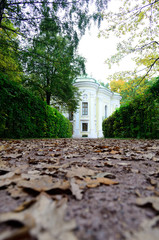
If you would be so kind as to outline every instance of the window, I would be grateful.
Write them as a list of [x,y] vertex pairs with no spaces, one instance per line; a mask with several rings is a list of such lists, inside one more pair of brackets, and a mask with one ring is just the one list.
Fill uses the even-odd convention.
[[88,102],[82,102],[82,115],[88,115]]
[[73,112],[69,112],[69,120],[72,121],[73,119]]
[[105,105],[105,118],[107,118],[107,105]]
[[88,123],[82,123],[82,131],[88,131]]

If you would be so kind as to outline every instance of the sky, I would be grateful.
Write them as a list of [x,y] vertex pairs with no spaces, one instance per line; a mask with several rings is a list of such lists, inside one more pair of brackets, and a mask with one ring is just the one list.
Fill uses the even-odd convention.
[[[108,79],[108,76],[113,74],[116,72],[123,71],[132,70],[136,67],[135,66],[134,62],[132,61],[130,57],[128,57],[121,62],[120,65],[114,63],[110,70],[109,67],[105,62],[105,60],[117,52],[116,48],[117,44],[120,40],[119,38],[115,37],[116,36],[106,39],[103,37],[98,38],[99,29],[95,25],[91,27],[91,29],[86,31],[86,33],[82,38],[80,42],[78,51],[80,55],[82,55],[86,60],[86,71],[88,75],[94,78],[99,81],[106,83],[108,82],[107,77]],[[117,11],[120,4],[120,0],[112,0],[112,1],[108,3],[108,12],[109,10],[110,9],[116,9],[116,12]],[[102,29],[104,29],[104,22],[102,25]]]

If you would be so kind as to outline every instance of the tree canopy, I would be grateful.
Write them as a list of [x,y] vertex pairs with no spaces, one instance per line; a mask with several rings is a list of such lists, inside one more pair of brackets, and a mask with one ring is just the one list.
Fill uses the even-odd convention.
[[56,23],[51,21],[48,9],[44,13],[45,19],[44,17],[41,21],[39,32],[34,38],[31,46],[27,47],[24,56],[24,68],[26,68],[26,74],[25,85],[29,86],[32,90],[42,97],[43,100],[44,98],[49,106],[52,100],[52,104],[66,106],[70,111],[76,110],[78,102],[78,97],[79,95],[77,89],[73,85],[73,81],[77,75],[80,75],[81,73],[85,73],[84,59],[77,55],[75,46],[73,41],[70,40],[68,36],[62,36]]
[[122,95],[121,104],[124,104],[133,100],[136,96],[140,95],[140,96],[144,95],[147,90],[156,82],[158,78],[153,78],[149,80],[149,79],[141,77],[131,78],[130,80],[130,78],[126,81],[125,79],[121,78],[120,79],[118,75],[117,77],[119,78],[115,79],[112,79],[110,82],[110,87],[111,91],[120,93],[121,97]]
[[[107,37],[113,32],[116,36],[120,38],[120,41],[117,48],[117,54],[106,60],[108,64],[115,63],[119,62],[122,58],[132,53],[136,53],[134,59],[138,66],[143,67],[144,71],[143,76],[145,77],[148,75],[152,76],[154,74],[159,71],[159,57],[158,53],[159,39],[159,30],[158,26],[159,16],[159,0],[142,0],[138,1],[132,0],[121,0],[122,6],[120,7],[118,12],[109,12],[103,16],[107,21],[107,25],[105,30],[100,33],[106,37]],[[121,41],[121,35],[124,38]],[[137,74],[137,68],[136,71]]]
[[[83,0],[79,1],[61,0],[36,0],[38,1],[30,0],[1,0],[0,5],[0,28],[5,29],[9,29],[7,30],[14,31],[10,27],[5,25],[4,22],[5,19],[9,19],[18,29],[14,30],[18,34],[27,39],[32,37],[38,31],[40,23],[44,16],[43,11],[44,8],[50,10],[51,16],[50,21],[54,21],[64,34],[69,35],[70,39],[77,43],[78,43],[80,36],[85,33],[86,28],[89,24],[92,19],[96,21],[100,22],[102,18],[101,14],[98,13],[107,7],[107,2],[110,0]],[[90,12],[90,6],[94,5],[95,10]]]

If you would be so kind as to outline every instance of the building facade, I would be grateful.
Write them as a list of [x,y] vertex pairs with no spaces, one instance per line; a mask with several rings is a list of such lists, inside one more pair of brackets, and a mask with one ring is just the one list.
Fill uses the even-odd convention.
[[94,138],[98,138],[103,137],[102,128],[102,123],[104,119],[108,117],[114,112],[116,108],[120,107],[120,103],[121,97],[119,94],[112,92],[110,90],[105,87],[101,86],[96,80],[90,77],[80,77],[75,80],[74,85],[78,88],[81,93],[81,100],[79,104],[79,107],[76,113],[72,114],[69,114],[65,117],[68,117],[72,123],[73,127],[73,138],[79,138],[83,137]]

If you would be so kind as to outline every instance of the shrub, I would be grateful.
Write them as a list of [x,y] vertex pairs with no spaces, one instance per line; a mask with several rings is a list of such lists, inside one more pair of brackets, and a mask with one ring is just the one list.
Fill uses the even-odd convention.
[[159,138],[159,78],[158,78],[154,85],[149,88],[145,93],[144,95],[139,95],[136,97],[130,102],[123,105],[118,109],[108,118],[104,120],[102,125],[104,138],[105,137],[116,137],[139,138]]
[[49,137],[53,138],[60,137],[71,137],[72,133],[71,124],[68,119],[67,119],[55,109],[49,106],[39,98],[35,96],[30,92],[19,84],[15,82],[8,80],[4,76],[0,76],[0,99],[1,97],[0,104],[0,138],[36,138]]

